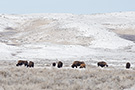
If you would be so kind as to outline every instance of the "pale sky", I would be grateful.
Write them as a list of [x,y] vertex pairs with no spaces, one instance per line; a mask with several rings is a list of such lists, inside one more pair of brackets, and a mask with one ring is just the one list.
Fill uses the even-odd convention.
[[65,13],[82,14],[86,14],[99,13],[103,13],[116,12],[135,11],[135,0],[0,0],[0,13],[3,14],[3,13],[8,14],[22,14],[39,13]]

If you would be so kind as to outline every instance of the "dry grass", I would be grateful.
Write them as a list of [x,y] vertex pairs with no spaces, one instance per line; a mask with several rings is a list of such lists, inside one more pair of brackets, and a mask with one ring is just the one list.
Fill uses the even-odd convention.
[[121,90],[129,88],[134,85],[135,79],[135,71],[131,70],[121,69],[112,69],[104,68],[102,69],[98,67],[89,65],[86,69],[82,69],[76,68],[78,69],[73,69],[70,67],[65,67],[58,69],[59,68],[54,68],[50,66],[45,66],[41,68],[38,67],[34,68],[20,67],[16,67],[14,62],[0,62],[1,63],[0,72],[0,90]]
[[124,29],[117,29],[113,31],[118,34],[121,34],[124,35],[122,34],[127,35],[135,35],[135,29],[133,28],[128,28]]

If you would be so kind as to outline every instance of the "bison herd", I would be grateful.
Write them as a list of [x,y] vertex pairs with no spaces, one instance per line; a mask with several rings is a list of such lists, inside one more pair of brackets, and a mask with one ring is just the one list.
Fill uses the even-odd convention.
[[[29,62],[25,60],[19,60],[17,64],[15,65],[18,66],[22,66],[23,65],[27,67],[34,67],[34,62],[33,61],[29,61]],[[72,65],[71,66],[72,68],[76,67],[74,68],[79,68],[77,67],[82,68],[86,68],[86,64],[82,61],[74,61]],[[102,61],[101,62],[97,62],[97,66],[99,67],[99,66],[103,68],[104,67],[108,67],[108,64],[106,62]],[[57,65],[58,68],[60,68],[64,65],[63,64],[60,60],[58,63],[53,62],[52,65],[54,67]],[[126,69],[129,69],[131,66],[129,62],[127,62],[126,65]]]
[[23,65],[29,67],[34,67],[34,62],[30,61],[29,60],[29,64],[28,61],[23,60],[19,60],[17,64],[15,65],[18,66],[22,66]]
[[[60,60],[57,64],[57,67],[60,68],[64,65],[63,64]],[[55,67],[56,65],[55,61],[53,64],[52,62],[52,66]]]

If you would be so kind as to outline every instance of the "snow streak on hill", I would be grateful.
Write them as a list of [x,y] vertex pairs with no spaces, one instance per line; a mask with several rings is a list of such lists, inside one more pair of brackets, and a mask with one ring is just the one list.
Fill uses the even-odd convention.
[[[9,60],[22,58],[23,59],[60,59],[74,59],[72,58],[79,59],[89,59],[91,58],[96,60],[97,59],[108,60],[113,59],[111,60],[118,59],[130,59],[130,60],[134,58],[134,54],[133,53],[135,50],[135,42],[134,44],[135,39],[133,39],[135,34],[135,12],[121,12],[117,13],[110,13],[100,14],[84,15],[62,14],[40,14],[18,15],[13,15],[1,14],[0,17],[0,40],[1,44],[0,46],[1,50],[2,60]],[[124,55],[126,54],[127,56]]]

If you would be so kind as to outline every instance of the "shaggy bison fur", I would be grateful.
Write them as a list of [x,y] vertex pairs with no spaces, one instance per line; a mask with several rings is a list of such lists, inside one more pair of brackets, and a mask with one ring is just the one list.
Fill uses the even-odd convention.
[[59,60],[57,67],[60,68],[63,66],[63,63],[60,61]]
[[98,61],[97,65],[102,67],[106,67],[104,66],[108,67],[107,63],[103,61],[99,62]]
[[126,64],[126,68],[129,69],[131,65],[130,64],[128,61]]
[[84,64],[84,62],[78,61],[74,61],[72,65],[71,66],[72,68],[76,67],[76,68],[82,64]]
[[28,61],[21,60],[20,59],[16,65],[17,66],[19,66],[23,65],[28,66]]
[[86,68],[86,67],[85,63],[84,63],[80,65],[80,68]]
[[29,62],[29,63],[27,67],[34,67],[34,62],[30,61]]

